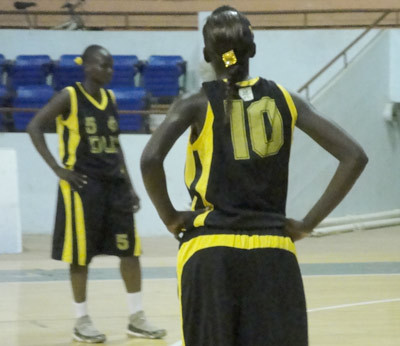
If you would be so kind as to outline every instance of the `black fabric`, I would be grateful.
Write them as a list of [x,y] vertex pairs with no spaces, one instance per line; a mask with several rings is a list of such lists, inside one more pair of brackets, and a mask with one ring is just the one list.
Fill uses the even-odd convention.
[[[205,226],[218,228],[239,229],[259,229],[267,227],[282,227],[285,217],[288,180],[288,167],[292,137],[292,117],[285,98],[282,92],[274,82],[260,78],[253,86],[249,87],[254,97],[252,101],[243,101],[237,96],[234,101],[243,103],[243,112],[242,116],[245,129],[249,157],[245,159],[239,159],[235,158],[232,129],[232,119],[227,121],[224,105],[227,85],[222,81],[205,82],[203,86],[214,115],[214,121],[212,127],[212,136],[213,148],[205,148],[203,153],[197,153],[200,157],[210,154],[212,149],[212,159],[205,198],[213,207],[211,212],[206,217]],[[282,139],[283,143],[278,152],[262,156],[256,152],[252,142],[252,135],[260,129],[253,124],[253,134],[251,128],[249,109],[260,108],[262,102],[268,103],[268,107],[272,105],[269,114],[274,121],[282,121],[282,125],[278,132]],[[265,122],[270,122],[267,110],[262,108],[260,112],[264,122],[264,128],[260,130],[268,139],[263,148],[269,150],[271,143],[272,130],[271,123],[265,128]],[[192,199],[196,196],[196,190],[193,184],[189,189]],[[204,168],[196,162],[196,175]],[[196,205],[195,209],[205,208],[201,205]]]
[[186,263],[181,277],[182,293],[181,297],[184,340],[186,346],[308,346],[307,318],[304,293],[301,276],[296,258],[293,254],[285,250],[266,248],[261,249],[245,250],[227,247],[213,247],[197,251]]
[[[82,201],[86,234],[86,247],[87,265],[94,256],[103,254],[108,255],[113,255],[121,257],[133,255],[135,245],[134,220],[131,205],[132,207],[131,195],[129,191],[129,186],[125,179],[116,179],[109,181],[105,181],[89,178],[87,185],[79,191],[79,195]],[[65,202],[61,191],[59,191],[55,229],[53,237],[53,242],[52,259],[61,260],[63,251],[66,227]],[[73,256],[73,263],[78,264],[78,255],[77,236],[75,224],[75,211],[74,200],[72,197]]]

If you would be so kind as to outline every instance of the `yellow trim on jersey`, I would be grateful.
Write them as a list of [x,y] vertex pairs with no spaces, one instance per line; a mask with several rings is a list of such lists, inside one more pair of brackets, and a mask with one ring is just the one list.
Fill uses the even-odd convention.
[[65,229],[64,242],[62,256],[62,261],[69,263],[73,263],[73,238],[72,215],[72,209],[71,192],[71,188],[69,183],[64,180],[60,180],[59,185],[60,183],[60,188],[63,196],[65,209]]
[[189,142],[187,148],[186,156],[185,171],[184,178],[185,176],[185,183],[188,189],[189,189],[194,179],[195,179],[196,169],[193,151],[192,145],[190,142],[190,137],[192,136],[189,136]]
[[290,112],[292,120],[292,135],[293,133],[295,124],[296,124],[298,114],[297,111],[296,107],[290,94],[285,88],[278,84],[278,86],[282,92],[288,105]]
[[[63,161],[67,150],[68,152],[68,159],[64,166],[69,169],[73,169],[76,162],[76,151],[81,139],[79,131],[78,108],[76,90],[72,87],[67,87],[66,90],[68,90],[70,97],[70,113],[67,118],[68,119],[63,119],[62,115],[58,116],[56,121],[57,123],[57,131],[59,138],[59,152],[61,160]],[[66,144],[64,141],[64,131],[69,131],[68,147],[66,150]]]
[[116,104],[117,106],[116,97],[114,93],[113,90],[109,89],[108,90],[108,91],[110,94],[112,100],[115,106]]
[[101,110],[105,110],[108,104],[108,98],[106,93],[104,89],[102,88],[100,89],[101,97],[101,101],[100,103],[91,95],[85,90],[80,82],[77,82],[76,84],[80,90],[89,101],[97,108]]
[[87,254],[86,245],[86,231],[85,226],[84,213],[82,201],[80,195],[76,192],[74,192],[75,219],[75,227],[77,236],[78,258],[78,265],[82,266],[86,265]]
[[[194,157],[194,151],[197,151],[201,164],[201,174],[199,180],[194,188],[198,192],[202,199],[203,204],[207,209],[207,211],[197,216],[194,221],[194,226],[196,227],[203,226],[207,216],[213,209],[213,205],[207,201],[206,196],[207,189],[213,153],[213,130],[214,114],[209,102],[208,105],[205,122],[199,136],[192,145],[189,141],[187,153],[187,159],[185,169],[185,183],[189,189],[196,175],[196,169]],[[195,203],[192,203],[192,207],[194,208]]]
[[134,231],[134,238],[135,240],[134,251],[133,255],[137,257],[141,255],[141,241],[136,228],[136,226],[135,224]]
[[[238,82],[235,84],[241,87],[247,87],[255,85],[258,81],[259,81],[260,77],[256,77],[248,80]],[[226,78],[222,80],[227,83],[229,81]]]
[[185,344],[183,328],[182,293],[182,277],[183,269],[188,260],[197,252],[207,248],[218,247],[228,247],[246,250],[249,250],[265,248],[272,248],[285,250],[291,252],[296,256],[296,249],[294,244],[290,238],[288,237],[269,235],[251,235],[253,236],[236,234],[218,234],[214,235],[206,235],[196,237],[184,243],[180,248],[178,253],[177,262],[178,293],[181,313],[181,329],[183,346]]
[[259,80],[261,78],[257,77],[252,79],[244,81],[242,81],[235,84],[239,85],[241,87],[247,87],[255,85]]

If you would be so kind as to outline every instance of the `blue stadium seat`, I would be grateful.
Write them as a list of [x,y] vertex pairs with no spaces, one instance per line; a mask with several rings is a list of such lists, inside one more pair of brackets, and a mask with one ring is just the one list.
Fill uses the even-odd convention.
[[29,85],[45,85],[47,82],[47,77],[50,73],[52,69],[52,62],[51,58],[47,55],[19,55],[9,67],[7,83],[8,87],[16,89],[18,86]]
[[108,86],[108,88],[129,86],[131,87],[135,86],[135,75],[139,72],[140,61],[136,55],[113,55],[114,66],[114,70],[113,77],[111,81]]
[[174,97],[179,95],[180,87],[180,77],[186,73],[186,63],[181,56],[167,56],[151,55],[147,62],[143,67],[143,76],[144,88],[154,97]]
[[0,54],[0,75],[1,77],[4,72],[5,72],[6,60],[3,54]]
[[73,60],[80,55],[71,55],[67,54],[61,56],[59,60],[54,64],[53,85],[56,90],[60,90],[67,86],[72,85],[76,82],[82,82],[84,79],[84,73],[82,65],[77,65]]
[[[0,85],[0,107],[2,107],[6,106],[6,102],[8,93],[7,89],[4,85]],[[3,116],[3,112],[0,112],[0,131],[4,130],[4,125],[3,120],[4,122]]]
[[[13,107],[18,108],[41,108],[50,100],[54,93],[54,91],[52,87],[48,85],[40,85],[38,86],[34,85],[32,86],[21,86],[16,89],[16,96],[13,102]],[[18,131],[24,131],[26,127],[37,111],[15,111],[13,115],[15,129]]]
[[[134,87],[120,87],[118,88],[112,88],[113,93],[114,92],[119,110],[143,110],[148,108],[148,99],[147,94],[144,88]],[[135,131],[142,132],[144,129],[144,120],[142,116],[138,114],[120,114],[120,120],[119,125],[121,131]]]

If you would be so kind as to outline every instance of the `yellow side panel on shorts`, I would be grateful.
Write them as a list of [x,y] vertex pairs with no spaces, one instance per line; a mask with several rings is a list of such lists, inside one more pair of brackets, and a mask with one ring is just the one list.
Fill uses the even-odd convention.
[[141,255],[141,241],[136,228],[136,226],[135,224],[134,231],[135,244],[134,247],[134,256],[138,257],[139,256]]
[[60,186],[64,201],[65,209],[65,216],[66,220],[65,225],[65,234],[63,250],[62,257],[62,261],[69,263],[73,263],[73,236],[72,229],[73,231],[72,222],[72,208],[71,193],[71,189],[69,183],[64,180],[60,180]]
[[87,254],[86,245],[86,233],[83,206],[81,198],[77,192],[74,192],[75,219],[75,227],[77,235],[78,259],[78,264],[82,266],[86,265]]

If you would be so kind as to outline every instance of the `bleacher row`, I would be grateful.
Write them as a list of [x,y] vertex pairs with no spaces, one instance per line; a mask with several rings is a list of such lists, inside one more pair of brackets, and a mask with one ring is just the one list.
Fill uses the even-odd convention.
[[[60,57],[58,61],[54,61],[47,55],[20,55],[10,62],[0,53],[0,107],[27,108],[40,108],[48,102],[55,92],[78,81],[83,81],[83,67],[76,64],[74,60],[78,55],[67,54]],[[184,82],[182,77],[186,76],[186,63],[181,56],[170,56],[152,55],[145,61],[140,61],[136,55],[113,55],[114,65],[114,72],[113,77],[107,88],[112,89],[115,94],[119,110],[143,110],[148,109],[152,103],[169,103],[179,94],[183,87]],[[0,130],[7,130],[24,131],[35,112],[17,110],[7,114],[0,112]],[[134,132],[142,132],[144,125],[144,118],[139,114],[120,114],[120,125],[121,131]]]

